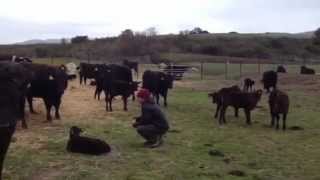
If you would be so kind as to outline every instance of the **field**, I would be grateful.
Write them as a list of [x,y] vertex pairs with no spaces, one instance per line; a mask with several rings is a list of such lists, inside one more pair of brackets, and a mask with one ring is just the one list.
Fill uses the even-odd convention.
[[[93,99],[94,88],[89,86],[80,86],[78,80],[71,82],[63,98],[62,111],[62,120],[56,120],[51,124],[43,123],[45,116],[44,106],[41,100],[35,100],[35,109],[40,113],[36,115],[28,114],[29,129],[23,130],[19,125],[5,162],[4,179],[9,180],[142,180],[201,180],[224,179],[273,180],[318,180],[320,167],[320,122],[318,118],[320,114],[318,106],[320,105],[320,78],[316,76],[302,76],[295,73],[295,67],[289,67],[289,74],[280,75],[279,87],[289,93],[291,103],[288,123],[288,127],[297,126],[304,128],[297,132],[289,129],[285,132],[275,130],[269,127],[270,118],[267,103],[267,94],[264,94],[258,108],[252,112],[253,126],[245,125],[244,115],[241,111],[239,119],[233,117],[233,110],[229,107],[227,119],[228,124],[219,126],[213,116],[215,107],[207,97],[207,93],[229,85],[241,84],[236,71],[229,71],[235,73],[229,80],[225,80],[222,63],[212,67],[206,66],[210,75],[203,81],[193,78],[187,78],[183,81],[175,82],[174,89],[170,91],[168,102],[169,106],[165,111],[170,121],[171,129],[166,136],[164,145],[157,149],[144,149],[142,140],[131,126],[134,116],[138,115],[140,111],[138,103],[129,101],[129,112],[122,111],[122,103],[120,98],[115,99],[114,112],[105,112],[105,104],[103,100],[99,101]],[[68,130],[73,124],[85,129],[85,135],[102,138],[112,145],[112,153],[105,156],[95,157],[77,154],[70,154],[65,149],[68,138]],[[258,84],[256,88],[262,88],[258,81],[261,77],[254,68],[247,68],[243,75],[255,79]],[[225,157],[212,156],[208,153],[214,149],[223,153]],[[242,177],[231,175],[230,171],[237,171],[242,172]]]

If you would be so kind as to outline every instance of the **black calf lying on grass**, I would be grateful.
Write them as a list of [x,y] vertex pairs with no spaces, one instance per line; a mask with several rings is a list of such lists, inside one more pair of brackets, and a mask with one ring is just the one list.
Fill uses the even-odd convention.
[[249,78],[246,78],[244,81],[244,86],[243,91],[250,92],[248,91],[253,91],[253,87],[255,83],[255,81]]
[[101,140],[93,138],[86,137],[80,136],[80,134],[82,131],[83,130],[75,126],[74,126],[70,128],[70,138],[67,145],[67,151],[77,153],[81,153],[93,155],[99,155],[107,153],[111,151],[111,149],[109,145],[105,142]]
[[251,111],[255,108],[260,99],[262,94],[262,90],[257,90],[259,91],[251,92],[252,93],[246,92],[233,92],[222,94],[221,98],[222,106],[220,112],[219,124],[221,124],[226,123],[225,114],[228,106],[232,106],[236,109],[243,108],[246,116],[246,122],[249,126],[251,124],[251,120],[250,115]]
[[276,120],[276,129],[279,129],[279,124],[280,114],[284,115],[283,116],[283,130],[287,129],[286,128],[286,119],[289,107],[289,98],[287,94],[279,90],[275,90],[271,92],[269,96],[269,103],[271,118],[271,126],[273,127]]
[[[218,116],[218,112],[220,111],[222,103],[222,95],[225,94],[233,92],[241,92],[240,88],[239,87],[235,85],[236,86],[232,86],[227,88],[223,88],[216,92],[210,93],[207,95],[212,98],[212,102],[213,104],[217,104],[216,112],[214,117],[217,118]],[[238,110],[239,109],[235,108],[235,117],[238,117]]]

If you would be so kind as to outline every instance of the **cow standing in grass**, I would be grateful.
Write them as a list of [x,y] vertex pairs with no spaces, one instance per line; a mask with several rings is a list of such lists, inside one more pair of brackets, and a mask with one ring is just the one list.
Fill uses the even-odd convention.
[[34,97],[38,98],[42,98],[45,104],[46,109],[47,113],[46,118],[48,122],[52,122],[52,118],[50,112],[53,105],[55,108],[55,118],[60,120],[60,115],[59,111],[62,97],[66,88],[68,84],[68,77],[64,69],[57,67],[47,65],[37,64],[24,64],[27,70],[33,74],[32,78],[31,85],[28,89],[26,94],[31,113],[35,113],[32,102]]
[[170,75],[166,74],[162,72],[148,70],[144,72],[143,77],[143,83],[142,87],[149,90],[153,95],[156,99],[157,104],[159,104],[159,96],[161,95],[164,99],[164,104],[165,108],[167,105],[167,101],[168,89],[174,88],[173,87],[173,77]]
[[271,92],[269,96],[269,105],[271,117],[271,126],[272,128],[275,124],[276,122],[276,127],[277,131],[279,129],[279,125],[280,115],[281,113],[283,115],[282,120],[283,125],[282,129],[285,130],[286,128],[286,118],[288,113],[289,107],[289,98],[287,94],[286,93],[279,90],[275,90]]
[[277,67],[277,72],[280,73],[286,73],[287,72],[284,66],[281,65]]
[[102,88],[105,94],[106,106],[106,111],[112,111],[112,102],[115,96],[122,96],[124,106],[123,110],[127,111],[127,100],[130,95],[134,94],[134,93],[138,88],[138,86],[139,82],[134,82],[132,78],[132,74],[130,69],[125,66],[115,64],[112,64],[108,65],[104,65],[99,67],[101,68],[98,68],[98,77],[101,78],[102,84]]
[[234,92],[226,93],[222,94],[221,99],[222,97],[222,106],[220,112],[219,124],[227,123],[226,122],[225,115],[227,107],[231,106],[238,109],[243,107],[246,117],[246,122],[249,126],[251,123],[251,111],[255,108],[257,104],[260,100],[262,94],[262,90],[257,90],[259,91],[251,92]]
[[[213,104],[217,104],[215,115],[215,116],[213,117],[218,118],[219,113],[222,106],[223,95],[226,94],[233,92],[241,92],[240,88],[237,86],[230,86],[232,87],[224,88],[223,88],[216,92],[210,93],[207,95],[212,98],[212,102]],[[235,117],[238,117],[238,108],[235,108]]]
[[249,78],[246,78],[244,81],[244,86],[243,91],[250,92],[248,91],[253,91],[253,87],[255,83],[255,81]]
[[263,77],[262,80],[261,80],[264,86],[264,89],[266,89],[268,93],[269,91],[270,93],[270,88],[276,89],[278,77],[277,73],[274,71],[267,71],[263,73]]
[[81,85],[83,81],[86,86],[86,84],[87,79],[93,79],[95,78],[95,74],[96,64],[80,63],[79,67],[79,71],[80,85]]

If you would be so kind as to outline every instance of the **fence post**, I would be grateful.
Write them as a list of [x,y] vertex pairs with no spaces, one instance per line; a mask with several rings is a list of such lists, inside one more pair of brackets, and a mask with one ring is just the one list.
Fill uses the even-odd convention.
[[228,77],[228,67],[229,61],[227,60],[225,60],[225,78],[227,81]]
[[53,56],[51,56],[51,65],[53,65]]
[[242,61],[240,61],[240,78],[242,78]]
[[200,68],[201,66],[200,72],[201,70],[200,74],[201,72],[201,80],[203,80],[203,74],[204,76],[203,67],[203,63],[204,65],[203,61],[201,61],[201,65]]
[[261,74],[261,66],[260,59],[258,59],[258,73]]

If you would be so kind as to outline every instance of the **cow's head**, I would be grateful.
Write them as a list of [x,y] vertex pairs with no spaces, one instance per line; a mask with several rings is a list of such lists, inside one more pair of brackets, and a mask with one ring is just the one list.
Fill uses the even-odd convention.
[[214,93],[210,93],[209,92],[208,97],[212,98],[212,102],[213,104],[217,103],[218,99],[218,93],[216,92],[212,92]]
[[160,77],[160,79],[161,81],[165,83],[165,84],[169,89],[173,88],[173,84],[174,78],[173,76],[169,74],[166,74]]
[[130,90],[132,93],[138,90],[139,86],[140,83],[142,83],[138,81],[134,81],[129,83],[130,85]]
[[82,131],[83,132],[84,131],[80,128],[76,126],[72,126],[69,131],[70,139],[72,137],[76,137],[80,135]]

